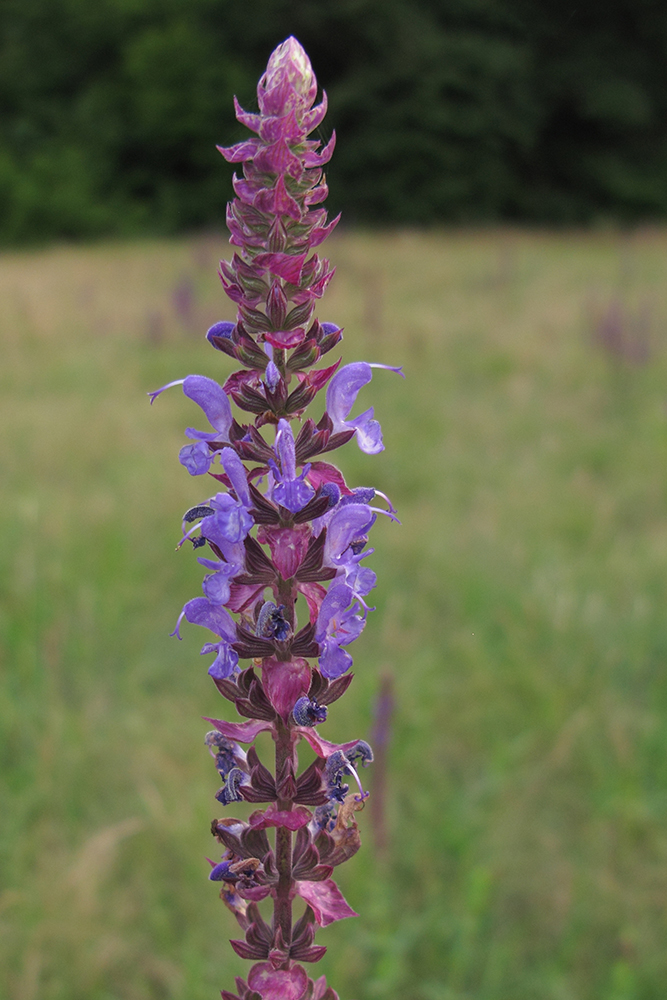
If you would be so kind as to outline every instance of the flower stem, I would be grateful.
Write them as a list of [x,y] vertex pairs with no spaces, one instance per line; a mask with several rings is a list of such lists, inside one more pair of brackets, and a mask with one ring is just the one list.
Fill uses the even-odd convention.
[[[274,926],[281,929],[284,944],[288,949],[291,942],[292,928],[292,835],[290,830],[283,826],[276,828],[276,867],[279,875],[274,906]],[[276,727],[277,730],[275,744],[276,777],[295,769],[293,738],[289,728],[279,720]],[[293,803],[292,799],[278,799],[277,808],[281,811],[292,811]]]

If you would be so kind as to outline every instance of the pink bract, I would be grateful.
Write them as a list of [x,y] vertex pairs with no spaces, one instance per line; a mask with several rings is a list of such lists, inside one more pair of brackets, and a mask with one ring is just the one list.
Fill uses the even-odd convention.
[[303,966],[295,965],[290,970],[275,970],[269,962],[255,964],[251,969],[248,978],[248,984],[250,988],[259,992],[263,1000],[300,1000],[307,988],[308,978]]

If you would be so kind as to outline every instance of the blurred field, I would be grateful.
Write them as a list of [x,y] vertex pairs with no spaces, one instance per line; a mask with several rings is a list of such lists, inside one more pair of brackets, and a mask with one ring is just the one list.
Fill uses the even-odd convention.
[[[377,609],[355,649],[355,684],[327,722],[328,738],[368,736],[382,670],[394,672],[396,703],[388,765],[389,851],[374,850],[368,809],[362,817],[366,849],[339,872],[345,895],[362,916],[319,933],[331,950],[320,966],[346,1000],[663,1000],[667,972],[667,232],[552,234],[498,231],[439,234],[342,234],[327,245],[339,270],[319,316],[346,326],[345,357],[405,365],[406,382],[379,371],[359,403],[376,407],[388,450],[372,459],[351,445],[337,455],[350,483],[382,487],[398,506],[403,527],[383,522],[374,529]],[[225,942],[236,929],[206,877],[217,776],[202,743],[204,715],[234,711],[214,693],[198,651],[205,633],[190,627],[181,644],[167,636],[184,601],[200,591],[200,571],[191,552],[174,552],[182,512],[207,492],[176,463],[185,425],[203,426],[198,409],[176,390],[149,407],[146,391],[194,371],[223,379],[232,363],[202,342],[208,324],[231,315],[214,273],[227,242],[214,236],[178,242],[66,248],[0,257],[2,468],[0,768],[0,997],[4,1000],[211,1000],[244,967]]]

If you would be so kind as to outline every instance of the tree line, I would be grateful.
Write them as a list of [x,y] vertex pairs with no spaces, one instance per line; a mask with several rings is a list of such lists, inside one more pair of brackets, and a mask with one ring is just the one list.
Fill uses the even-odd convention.
[[231,195],[230,173],[214,147],[236,141],[245,131],[233,120],[232,94],[252,109],[256,81],[273,46],[292,33],[304,44],[331,105],[321,138],[336,128],[340,142],[328,172],[331,210],[343,209],[348,222],[421,225],[505,220],[566,224],[658,218],[667,214],[667,5],[648,0],[390,0],[140,0],[3,0],[0,16],[0,238],[4,243],[142,232],[168,233],[223,224],[225,203]]

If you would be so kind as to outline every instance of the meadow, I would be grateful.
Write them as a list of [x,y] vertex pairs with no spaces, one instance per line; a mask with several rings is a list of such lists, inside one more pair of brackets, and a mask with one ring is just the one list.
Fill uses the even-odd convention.
[[[326,245],[338,272],[318,314],[345,327],[344,358],[405,365],[406,381],[379,371],[358,403],[376,406],[387,450],[365,457],[352,444],[338,455],[349,484],[381,487],[397,505],[402,526],[383,521],[374,530],[377,609],[355,647],[355,682],[326,725],[330,740],[370,736],[382,676],[392,677],[394,703],[381,808],[361,814],[364,849],[340,871],[340,886],[360,916],[319,932],[318,941],[331,947],[319,967],[345,1000],[664,1000],[667,965],[667,231],[546,232],[494,229],[439,232],[341,233]],[[212,351],[202,336],[213,321],[233,317],[214,272],[227,240],[214,234],[176,241],[67,246],[0,256],[1,413],[0,630],[0,998],[9,1000],[212,1000],[245,966],[226,944],[237,928],[207,877],[217,776],[203,744],[204,715],[234,715],[207,678],[200,629],[185,628],[182,643],[168,636],[184,601],[199,593],[201,572],[191,551],[175,551],[182,512],[205,495],[176,460],[186,425],[202,426],[199,410],[177,390],[148,405],[147,391],[192,372],[225,378],[232,361]]]

